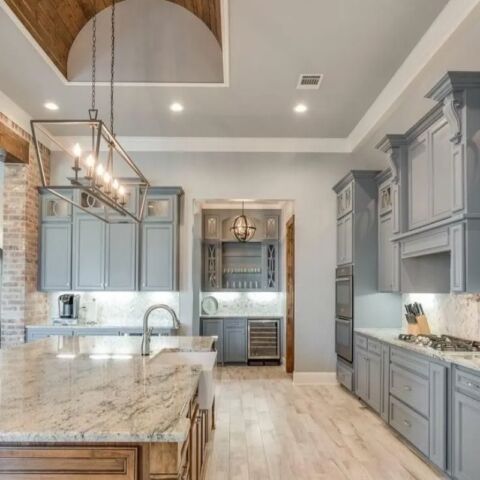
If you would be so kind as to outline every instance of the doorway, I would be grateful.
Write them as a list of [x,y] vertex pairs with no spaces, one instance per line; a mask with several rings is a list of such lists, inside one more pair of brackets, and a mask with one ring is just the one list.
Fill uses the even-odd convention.
[[293,214],[286,224],[286,353],[286,373],[293,373],[294,369],[295,337],[295,330],[294,326],[295,316],[295,218]]

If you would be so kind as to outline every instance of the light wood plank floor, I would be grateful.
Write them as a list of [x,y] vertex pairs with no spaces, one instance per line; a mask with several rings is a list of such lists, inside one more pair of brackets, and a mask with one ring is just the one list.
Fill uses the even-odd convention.
[[279,367],[229,367],[218,368],[219,375],[216,399],[217,427],[210,444],[206,472],[207,480],[387,480],[425,480],[446,478],[433,470],[410,450],[380,419],[360,402],[338,386],[294,386],[290,377]]

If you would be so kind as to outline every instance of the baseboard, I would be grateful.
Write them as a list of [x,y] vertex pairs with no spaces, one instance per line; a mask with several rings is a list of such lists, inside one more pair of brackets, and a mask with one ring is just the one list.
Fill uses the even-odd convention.
[[336,377],[336,372],[293,372],[293,383],[296,385],[334,385],[338,383]]

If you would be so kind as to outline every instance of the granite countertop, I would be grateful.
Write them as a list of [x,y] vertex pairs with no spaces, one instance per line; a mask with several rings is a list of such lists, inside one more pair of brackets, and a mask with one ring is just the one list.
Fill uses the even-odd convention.
[[434,359],[468,368],[480,372],[480,353],[460,352],[443,352],[416,344],[409,343],[398,339],[398,335],[405,332],[400,329],[378,328],[356,328],[355,332],[381,341]]
[[190,351],[208,351],[214,340],[208,337],[153,337],[151,343],[152,356],[146,358],[140,355],[141,337],[53,337],[14,348],[0,351],[0,442],[180,442],[186,440],[190,423],[185,417],[187,407],[197,388],[201,372],[201,366],[169,365],[161,361],[162,352],[175,350]]

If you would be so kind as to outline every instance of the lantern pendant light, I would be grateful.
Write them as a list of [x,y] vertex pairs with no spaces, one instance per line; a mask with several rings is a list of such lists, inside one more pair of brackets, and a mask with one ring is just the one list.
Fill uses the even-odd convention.
[[[148,181],[118,141],[114,133],[114,87],[115,65],[115,8],[116,0],[113,0],[111,14],[111,59],[110,92],[110,129],[99,119],[95,101],[96,73],[96,14],[92,21],[92,98],[91,107],[88,111],[89,119],[79,120],[31,120],[32,133],[43,186],[46,190],[83,211],[107,223],[131,221],[138,223],[142,221],[145,208],[147,192],[150,185]],[[48,152],[40,144],[39,137],[45,138],[71,158],[73,162],[72,168],[73,176],[67,177],[65,185],[52,184],[47,180],[46,169]],[[141,195],[138,209],[135,200],[128,207],[129,199],[127,187],[138,190]],[[122,174],[128,173],[128,179],[116,178],[114,170],[114,159],[122,164]],[[86,204],[68,195],[71,190],[80,190],[87,199]],[[86,147],[87,151],[83,154],[82,144],[85,138],[91,137],[91,146]],[[68,134],[70,128],[74,128],[73,136],[77,136],[77,141],[70,144],[72,135]],[[102,163],[101,154],[106,151],[106,163]],[[63,144],[64,137],[68,141],[70,145]],[[79,136],[78,129],[83,130]],[[109,215],[113,212],[114,216]]]
[[254,236],[256,231],[256,227],[253,221],[245,215],[244,210],[244,203],[242,200],[242,214],[236,217],[230,230],[235,237],[238,241],[244,243],[252,240]]

